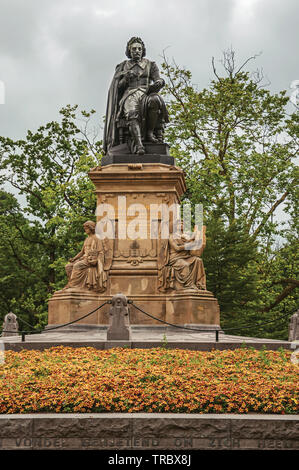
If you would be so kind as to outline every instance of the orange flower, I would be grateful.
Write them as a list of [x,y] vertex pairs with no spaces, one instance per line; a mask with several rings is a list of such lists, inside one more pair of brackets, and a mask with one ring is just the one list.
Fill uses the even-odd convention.
[[24,350],[17,353],[7,350],[5,363],[0,366],[0,413],[61,412],[141,412],[238,413],[298,413],[298,367],[290,362],[290,351],[260,351],[245,349],[206,352],[185,350],[167,350],[163,348],[137,349],[118,348],[100,351],[90,347],[76,348],[59,346],[43,351],[34,351]]

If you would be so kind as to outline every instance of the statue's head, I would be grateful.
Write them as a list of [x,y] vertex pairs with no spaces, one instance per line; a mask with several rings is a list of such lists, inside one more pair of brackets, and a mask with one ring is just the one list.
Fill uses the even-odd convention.
[[86,221],[83,225],[85,231],[88,232],[95,233],[95,229],[96,225],[95,222],[91,221]]
[[146,52],[145,44],[144,43],[140,37],[132,37],[128,42],[126,48],[126,52],[125,50],[126,56],[130,59],[139,59],[139,60],[145,56]]

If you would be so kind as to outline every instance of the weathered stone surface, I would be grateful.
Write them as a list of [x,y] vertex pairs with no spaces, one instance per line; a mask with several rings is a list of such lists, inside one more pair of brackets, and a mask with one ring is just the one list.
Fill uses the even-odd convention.
[[[107,155],[102,158],[101,165],[104,166],[112,164],[119,164],[138,163],[142,164],[147,163],[160,163],[168,165],[174,165],[175,163],[174,157],[168,156],[168,149],[165,145],[165,149],[160,145],[153,144],[149,145],[145,145],[145,149],[149,154],[142,155],[144,156],[133,155],[128,152],[128,154],[114,154]],[[156,154],[152,153],[155,151],[158,153]],[[158,147],[157,151],[155,147]]]
[[67,284],[62,291],[67,290],[85,290],[93,292],[102,292],[106,290],[107,278],[107,272],[109,271],[111,260],[111,254],[108,245],[104,244],[103,240],[99,238],[95,232],[96,225],[95,222],[89,220],[83,224],[84,230],[88,237],[84,241],[83,246],[79,253],[74,257],[69,259],[69,261],[65,267],[68,280]]
[[0,336],[4,337],[13,336],[18,336],[18,330],[19,326],[18,324],[17,317],[13,312],[9,312],[9,313],[5,315],[3,324],[2,328],[3,330],[1,335]]
[[30,418],[22,417],[11,417],[8,415],[0,416],[0,438],[7,437],[7,438],[11,437],[15,437],[24,438],[32,434],[32,421]]
[[170,414],[165,418],[157,418],[151,419],[150,417],[145,420],[142,418],[134,420],[134,434],[141,434],[145,437],[155,436],[161,438],[168,437],[178,438],[176,437],[186,436],[194,438],[210,438],[214,437],[225,438],[229,438],[229,421],[220,418],[216,421],[193,418],[175,419]]
[[[209,291],[203,290],[185,292],[184,290],[177,291],[170,288],[162,291],[160,280],[165,251],[161,249],[162,239],[159,234],[161,230],[161,215],[159,211],[152,217],[151,208],[165,206],[169,208],[178,203],[186,189],[184,174],[180,168],[160,163],[142,163],[124,163],[110,164],[92,169],[88,174],[96,189],[98,208],[103,204],[109,204],[113,214],[112,218],[115,222],[115,239],[107,241],[106,260],[109,265],[104,291],[100,293],[84,290],[67,289],[55,293],[49,303],[48,325],[57,325],[77,319],[120,292],[142,309],[160,320],[172,322],[176,324],[201,324],[219,326],[219,306],[216,298]],[[119,235],[119,224],[129,207],[137,204],[141,204],[144,209],[139,223],[147,230],[145,238],[141,237],[133,241],[127,234],[125,239]],[[130,325],[161,325],[161,323],[131,306],[130,311]],[[109,306],[106,306],[80,322],[92,325],[108,325]],[[158,237],[151,237],[151,220],[156,220]],[[127,216],[124,223],[127,231],[132,220],[132,216]]]
[[272,417],[268,421],[266,416],[264,420],[256,419],[234,419],[231,423],[232,426],[231,431],[235,437],[240,437],[245,436],[249,439],[294,439],[299,440],[299,420],[287,420],[283,421]]
[[0,448],[5,449],[134,449],[189,449],[222,450],[226,449],[237,450],[246,449],[271,450],[299,450],[299,415],[264,415],[204,414],[138,413],[104,413],[100,414],[32,414],[24,416],[20,415],[0,415]]
[[[160,339],[135,339],[128,341],[112,341],[96,340],[92,341],[87,339],[78,341],[70,339],[68,342],[64,337],[62,340],[53,339],[51,342],[48,337],[43,340],[37,340],[31,336],[26,338],[26,342],[16,341],[5,342],[5,350],[20,351],[23,349],[30,350],[43,350],[54,347],[59,346],[71,347],[75,348],[82,347],[92,347],[99,350],[108,349],[116,347],[123,347],[144,349],[160,347],[162,346],[168,349],[182,349],[204,351],[210,351],[214,349],[225,350],[231,350],[240,348],[243,345],[257,349],[277,350],[281,348],[291,350],[291,343],[280,341],[259,339],[259,341],[246,342],[246,338],[234,341],[226,342],[217,342],[206,339],[193,340],[182,338],[175,340],[169,340],[166,332],[166,340]],[[67,335],[71,335],[69,332]],[[45,334],[41,336],[47,336]]]
[[[48,304],[48,324],[49,328],[58,325],[62,325],[76,320],[97,308],[104,302],[97,293],[81,290],[83,291],[73,292],[69,290],[55,292]],[[109,306],[104,306],[103,308],[96,311],[93,314],[74,324],[78,325],[89,325],[108,324],[108,316]]]
[[43,438],[54,437],[81,438],[82,436],[90,438],[104,437],[108,438],[125,437],[130,434],[131,428],[131,422],[124,418],[115,418],[112,423],[111,419],[107,418],[101,418],[99,414],[91,419],[84,417],[73,417],[73,414],[71,419],[68,417],[57,417],[33,419],[33,436],[36,437],[45,437]]
[[[175,204],[179,204],[182,195],[186,190],[186,186],[183,172],[180,168],[159,163],[141,163],[137,165],[116,164],[97,167],[89,172],[89,176],[96,188],[98,208],[102,204],[108,204],[112,207],[115,218],[115,236],[113,252],[113,257],[106,294],[110,296],[121,292],[142,309],[161,320],[166,320],[168,316],[175,324],[194,323],[214,324],[219,325],[219,307],[217,301],[210,292],[205,290],[194,292],[177,292],[169,289],[162,292],[160,280],[165,251],[162,247],[163,242],[161,238],[161,214],[157,213],[155,218],[150,210],[154,207],[158,208],[164,206],[171,207]],[[142,204],[144,211],[142,215],[142,226],[146,228],[147,237],[134,240],[129,239],[122,239],[118,237],[118,223],[131,205]],[[130,316],[130,324],[159,324],[153,319],[147,317],[132,306]],[[156,220],[157,226],[157,238],[151,238],[151,226],[152,220]],[[126,223],[127,230],[132,220],[127,216]]]
[[111,303],[111,307],[109,313],[109,327],[107,331],[107,340],[117,340],[126,341],[130,340],[131,336],[130,326],[129,321],[129,314],[128,301],[126,297],[122,294],[116,294],[112,299]]
[[289,326],[289,341],[298,341],[299,339],[299,310],[291,316]]
[[214,327],[219,328],[220,322],[220,309],[216,298],[208,291],[200,291],[197,295],[193,293],[177,292],[167,298],[166,305],[166,321],[173,324],[193,324],[194,328],[206,325],[212,328]]

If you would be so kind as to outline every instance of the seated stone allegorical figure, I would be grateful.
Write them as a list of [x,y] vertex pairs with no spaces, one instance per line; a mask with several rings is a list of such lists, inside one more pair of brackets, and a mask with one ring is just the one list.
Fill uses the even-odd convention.
[[109,249],[106,244],[106,240],[101,240],[95,233],[95,228],[96,224],[92,221],[86,221],[83,226],[85,231],[88,235],[84,242],[82,249],[75,257],[70,259],[65,269],[68,277],[68,282],[63,290],[72,288],[77,289],[86,289],[98,292],[103,292],[106,288],[108,273],[110,266],[110,258]]
[[[164,291],[171,289],[178,291],[184,290],[195,291],[206,290],[206,277],[203,263],[201,255],[205,247],[205,227],[203,227],[203,231],[200,235],[196,227],[191,236],[183,233],[179,230],[175,230],[171,233],[168,240],[162,242],[159,264],[160,264],[159,275],[159,290]],[[198,244],[199,236],[203,237],[199,247]]]
[[10,336],[18,336],[18,329],[19,327],[17,317],[13,312],[9,312],[9,313],[5,315],[3,325],[3,331],[1,336],[3,337]]

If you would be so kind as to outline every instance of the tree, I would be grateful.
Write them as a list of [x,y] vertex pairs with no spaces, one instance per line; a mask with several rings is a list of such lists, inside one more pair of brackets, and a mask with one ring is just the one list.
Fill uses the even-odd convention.
[[[28,131],[26,139],[14,141],[4,137],[0,137],[0,155],[1,183],[11,186],[24,202],[21,212],[16,200],[7,194],[2,193],[2,244],[1,256],[9,274],[5,282],[11,281],[10,295],[3,289],[1,297],[6,297],[8,304],[0,312],[3,316],[9,305],[18,304],[19,311],[32,296],[31,308],[27,312],[35,310],[35,320],[31,314],[31,321],[37,321],[38,313],[42,313],[42,318],[45,322],[47,307],[46,300],[56,290],[62,287],[65,283],[64,267],[68,258],[78,252],[84,238],[82,223],[88,219],[95,219],[96,200],[92,184],[87,175],[88,170],[99,163],[101,156],[101,142],[91,137],[88,126],[94,111],[81,113],[83,128],[79,128],[77,122],[77,106],[67,106],[60,111],[61,122],[54,121],[42,126],[35,132]],[[14,288],[16,272],[26,281],[22,299]],[[41,279],[43,287],[38,283],[34,279]],[[36,291],[40,290],[41,294],[36,296]]]
[[[261,72],[250,73],[244,68],[253,57],[237,68],[234,51],[224,52],[222,63],[225,72],[223,77],[216,69],[214,58],[212,63],[215,79],[211,81],[210,87],[200,90],[192,84],[192,73],[165,59],[163,68],[167,83],[165,89],[171,123],[167,131],[167,137],[178,165],[185,171],[187,186],[187,197],[191,204],[203,203],[208,242],[204,257],[208,278],[208,287],[216,293],[221,306],[223,326],[230,327],[234,324],[244,324],[255,321],[261,324],[275,316],[274,312],[287,309],[286,313],[291,315],[295,308],[294,302],[280,304],[290,293],[294,294],[295,282],[285,285],[284,295],[271,303],[267,284],[279,289],[277,274],[270,269],[269,263],[279,263],[280,254],[291,249],[287,238],[284,247],[278,250],[273,248],[278,237],[284,236],[284,227],[275,214],[283,204],[293,230],[295,217],[296,181],[297,170],[294,161],[298,153],[298,114],[287,115],[288,100],[285,90],[273,95],[262,84],[263,76]],[[260,327],[255,332],[260,334]]]
[[46,277],[48,270],[47,260],[45,258],[43,248],[37,243],[33,243],[34,231],[24,216],[15,197],[4,191],[0,191],[0,200],[1,204],[0,215],[0,309],[2,320],[4,315],[10,311],[15,313],[22,319],[32,324],[36,323],[38,315],[42,313],[45,302],[47,298],[47,285],[48,281]]

